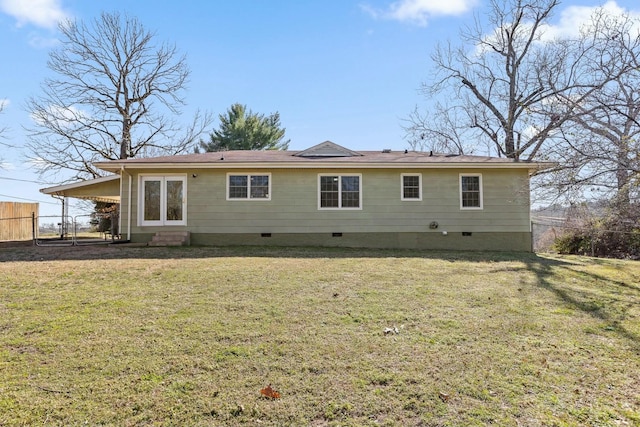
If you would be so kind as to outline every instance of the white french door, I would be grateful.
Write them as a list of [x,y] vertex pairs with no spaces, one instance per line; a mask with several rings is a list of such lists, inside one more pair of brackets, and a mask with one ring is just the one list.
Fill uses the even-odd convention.
[[153,226],[186,225],[186,176],[182,175],[175,176],[171,175],[159,175],[149,176],[142,175],[140,179],[139,222],[140,226]]

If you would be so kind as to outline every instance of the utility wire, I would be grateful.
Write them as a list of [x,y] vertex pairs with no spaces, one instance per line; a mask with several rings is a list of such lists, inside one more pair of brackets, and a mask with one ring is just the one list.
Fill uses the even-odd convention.
[[22,200],[39,203],[49,204],[58,206],[60,204],[53,202],[41,201],[37,200],[24,198],[13,196],[2,194],[0,194],[0,197],[4,197],[18,200]]
[[0,179],[5,180],[15,181],[22,182],[33,183],[41,185],[45,185],[48,183],[37,181],[29,180],[13,178],[5,177],[0,177]]

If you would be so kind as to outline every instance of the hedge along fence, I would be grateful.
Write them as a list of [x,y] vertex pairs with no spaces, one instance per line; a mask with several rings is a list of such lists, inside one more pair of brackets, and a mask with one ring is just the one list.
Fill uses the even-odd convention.
[[8,241],[29,240],[33,239],[33,216],[38,217],[39,207],[39,203],[0,202],[0,241]]

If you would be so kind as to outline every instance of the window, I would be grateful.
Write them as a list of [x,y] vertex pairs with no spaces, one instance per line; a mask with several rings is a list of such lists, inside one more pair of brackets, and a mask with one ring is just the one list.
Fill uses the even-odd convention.
[[140,206],[139,223],[143,226],[186,225],[186,176],[140,176]]
[[270,174],[227,174],[227,200],[270,200],[271,188]]
[[421,178],[421,174],[401,174],[401,200],[418,201],[422,200]]
[[483,209],[482,183],[482,176],[479,174],[460,174],[460,203],[461,209]]
[[361,175],[319,175],[319,208],[326,209],[361,209]]

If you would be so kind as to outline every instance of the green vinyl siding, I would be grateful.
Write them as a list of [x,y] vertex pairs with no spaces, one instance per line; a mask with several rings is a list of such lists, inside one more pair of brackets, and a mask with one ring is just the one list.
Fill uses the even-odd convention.
[[[208,169],[188,170],[187,177],[187,225],[183,227],[140,227],[137,220],[138,176],[132,170],[132,233],[151,233],[162,230],[185,229],[194,234],[317,233],[420,233],[463,232],[526,233],[530,231],[528,177],[526,169],[354,169]],[[361,175],[362,209],[328,210],[318,208],[318,174]],[[241,202],[226,199],[226,181],[228,173],[249,174],[271,174],[271,200],[248,200]],[[460,173],[482,174],[483,194],[483,208],[476,210],[460,210]],[[422,173],[422,201],[401,201],[401,173]],[[185,172],[181,170],[145,171],[145,174],[153,173],[159,175]],[[121,221],[126,222],[127,202],[123,199]],[[122,184],[123,190],[128,190],[128,181],[125,174]],[[429,223],[438,222],[438,229],[429,229]]]

